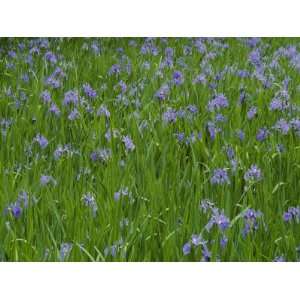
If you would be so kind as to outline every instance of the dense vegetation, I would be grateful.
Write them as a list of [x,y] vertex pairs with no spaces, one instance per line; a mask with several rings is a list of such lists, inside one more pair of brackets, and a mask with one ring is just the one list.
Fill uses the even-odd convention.
[[97,38],[81,39],[42,38],[28,39],[0,39],[0,237],[0,260],[5,261],[272,261],[297,261],[300,257],[300,198],[299,191],[300,167],[300,39],[274,38]]

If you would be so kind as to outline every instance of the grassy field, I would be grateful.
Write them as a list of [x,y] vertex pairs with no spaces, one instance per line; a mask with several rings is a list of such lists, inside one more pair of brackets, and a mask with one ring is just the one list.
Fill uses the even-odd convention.
[[145,39],[139,38],[41,39],[1,38],[0,43],[0,236],[0,261],[298,261],[300,257],[300,65],[300,38],[209,38]]

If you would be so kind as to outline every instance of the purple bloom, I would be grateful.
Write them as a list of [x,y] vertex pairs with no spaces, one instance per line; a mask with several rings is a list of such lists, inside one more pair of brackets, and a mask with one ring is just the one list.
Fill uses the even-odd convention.
[[103,115],[108,118],[110,117],[110,113],[106,106],[105,105],[101,105],[97,111],[97,116],[101,116]]
[[241,78],[244,78],[249,77],[250,74],[249,73],[247,70],[238,70],[237,72],[237,76]]
[[225,122],[227,120],[225,116],[220,113],[216,114],[215,118],[215,122]]
[[22,80],[26,83],[28,83],[30,80],[30,78],[28,74],[26,73],[22,75]]
[[226,154],[229,160],[230,160],[234,159],[235,155],[235,153],[234,149],[230,146],[229,145],[225,147]]
[[72,104],[77,105],[79,101],[79,99],[77,91],[69,90],[71,91],[66,92],[64,96],[64,100],[63,103],[64,105],[68,105]]
[[262,175],[261,170],[256,166],[258,165],[252,165],[246,172],[244,175],[245,182],[246,181],[258,181],[262,179]]
[[165,100],[167,98],[170,91],[169,86],[166,84],[164,84],[164,85],[160,87],[160,88],[155,94],[156,97],[160,100]]
[[54,156],[55,160],[57,160],[65,153],[66,149],[61,146],[58,146],[56,150],[54,152]]
[[187,56],[192,54],[192,47],[185,45],[183,48],[183,53],[186,57]]
[[193,114],[197,114],[198,113],[198,109],[197,106],[191,104],[187,106],[187,110],[191,113]]
[[203,199],[201,202],[199,208],[201,212],[202,210],[205,214],[209,211],[213,211],[213,209],[215,206],[213,202],[212,202],[208,199]]
[[119,201],[121,196],[121,192],[119,191],[118,191],[114,193],[114,199],[115,201]]
[[216,169],[213,171],[213,175],[210,180],[212,184],[217,184],[219,185],[228,184],[230,183],[226,169],[224,169],[218,168],[220,169]]
[[122,188],[118,191],[114,193],[114,199],[115,201],[119,201],[122,196],[124,196],[122,197],[130,196],[130,194],[127,187],[123,188]]
[[286,211],[288,212],[284,212],[283,217],[284,221],[287,222],[291,221],[293,217],[294,216],[290,213],[292,212]]
[[285,101],[283,101],[277,98],[275,98],[270,102],[269,109],[272,111],[278,110],[281,111],[286,110],[284,109],[288,108],[289,104]]
[[215,123],[210,121],[207,124],[207,129],[210,137],[213,141],[215,139],[217,132],[221,131],[219,130],[221,129],[217,128]]
[[220,212],[220,211],[218,208],[214,207],[210,207],[210,210],[212,214],[210,219],[208,223],[206,224],[205,229],[209,232],[214,225],[217,225],[219,229],[223,232],[224,231],[230,226],[230,222],[229,218],[224,215],[224,212]]
[[8,52],[8,56],[10,56],[12,58],[16,58],[17,56],[16,52],[12,50],[11,50],[9,51]]
[[296,131],[296,134],[300,136],[300,120],[298,119],[292,119],[290,122],[290,124],[292,128],[292,129]]
[[28,205],[29,198],[27,192],[25,191],[21,191],[18,196],[17,203],[21,204],[22,202],[24,206],[26,208]]
[[242,233],[243,237],[246,237],[251,230],[252,230],[256,231],[258,228],[258,218],[262,217],[262,213],[260,211],[256,211],[252,209],[248,209],[243,213],[244,223],[244,228]]
[[225,231],[229,226],[230,224],[230,220],[222,213],[221,213],[217,210],[216,209],[213,213],[212,219],[213,223],[217,225],[221,231]]
[[109,75],[113,75],[117,74],[116,75],[120,74],[121,70],[121,66],[119,64],[115,64],[113,65],[112,65],[108,73]]
[[52,99],[51,100],[51,95],[49,91],[46,90],[42,92],[41,95],[42,101],[46,104],[51,103]]
[[[174,112],[178,118],[183,119],[186,117],[186,111],[184,109],[180,109],[176,112],[177,111],[173,110]],[[170,110],[169,108],[168,110]]]
[[54,185],[58,184],[57,183],[55,179],[51,176],[46,175],[42,175],[40,179],[40,184],[43,186],[45,186],[49,184],[50,183],[52,183]]
[[173,123],[175,122],[177,118],[177,114],[176,111],[170,108],[168,108],[166,112],[164,112],[163,116],[163,120],[167,123]]
[[237,130],[236,134],[237,134],[238,137],[242,142],[245,138],[245,133],[241,130]]
[[223,250],[226,246],[228,242],[228,238],[224,235],[223,235],[220,241],[220,245]]
[[288,211],[284,212],[283,217],[283,218],[285,222],[289,222],[293,220],[297,222],[298,224],[300,220],[300,207],[290,207],[289,206]]
[[167,47],[165,50],[165,55],[168,57],[173,57],[174,55],[174,49],[170,47]]
[[275,262],[286,262],[286,258],[285,260],[284,256],[281,255],[281,256],[274,257],[276,258],[272,261]]
[[45,60],[49,61],[51,64],[55,64],[57,63],[57,59],[55,54],[49,51],[47,53],[46,51],[44,58],[45,56]]
[[52,87],[53,88],[57,89],[60,88],[61,84],[61,82],[57,79],[52,76],[51,76],[47,78],[45,84]]
[[193,234],[191,238],[191,241],[194,246],[204,245],[207,242],[202,238],[201,234],[199,235]]
[[124,136],[122,140],[125,146],[126,150],[131,151],[133,151],[135,148],[135,146],[132,140],[129,136]]
[[52,76],[54,77],[58,77],[65,78],[66,76],[66,75],[63,70],[59,67],[56,67],[56,68],[53,73]]
[[190,254],[191,250],[191,243],[190,242],[186,242],[188,243],[184,244],[183,248],[182,248],[184,256],[185,255],[186,255]]
[[92,98],[92,99],[97,97],[97,92],[87,83],[83,85],[83,88],[84,92],[87,97]]
[[121,93],[124,94],[126,92],[127,88],[127,87],[126,83],[122,80],[120,81],[119,82],[114,88],[116,89],[119,88],[121,89]]
[[208,105],[208,109],[211,113],[212,112],[216,110],[220,110],[221,108],[225,108],[229,106],[229,104],[227,98],[222,94],[218,94],[220,95],[214,96],[216,97],[209,101]]
[[260,128],[256,136],[256,139],[259,141],[263,141],[267,138],[269,134],[269,130],[266,128]]
[[252,64],[257,66],[260,65],[261,61],[261,58],[259,49],[255,49],[251,51],[249,55],[249,59]]
[[111,149],[107,149],[105,148],[103,149],[99,149],[95,151],[92,152],[90,156],[91,160],[95,162],[98,161],[104,163],[105,163],[111,158],[112,154],[112,153]]
[[60,257],[60,261],[64,261],[65,259],[70,253],[73,247],[73,244],[71,243],[62,243],[61,245],[59,259]]
[[175,85],[180,85],[182,84],[184,80],[182,72],[179,71],[175,71],[173,74],[173,81]]
[[200,74],[198,75],[197,75],[195,79],[193,81],[194,84],[200,83],[201,84],[206,84],[207,82],[206,76],[204,74]]
[[22,209],[19,203],[14,203],[16,204],[13,204],[10,206],[11,212],[14,217],[15,219],[16,217],[16,219],[20,217],[22,213]]
[[180,143],[184,141],[185,137],[185,134],[182,132],[181,132],[177,134],[176,135],[178,142],[180,142]]
[[72,110],[68,116],[68,119],[71,121],[78,119],[80,116],[79,112],[76,108]]
[[247,44],[251,47],[255,47],[261,40],[261,38],[257,37],[251,37],[253,38],[248,38],[247,40]]
[[46,148],[48,144],[48,140],[43,136],[39,134],[38,133],[34,140],[39,144],[42,149],[45,149]]
[[289,123],[284,119],[281,119],[277,121],[274,127],[276,129],[282,133],[283,135],[287,135],[289,131],[290,127]]
[[88,194],[83,195],[83,200],[86,206],[91,208],[94,216],[96,215],[98,208],[96,201],[94,197],[91,193],[86,193]]
[[247,113],[247,118],[250,120],[254,118],[256,116],[257,112],[257,108],[255,107],[251,107]]
[[202,249],[202,256],[203,256],[202,260],[206,262],[209,262],[211,258],[211,253],[205,244]]
[[49,109],[49,112],[55,115],[55,116],[59,116],[60,114],[60,109],[58,107],[55,103],[52,103]]

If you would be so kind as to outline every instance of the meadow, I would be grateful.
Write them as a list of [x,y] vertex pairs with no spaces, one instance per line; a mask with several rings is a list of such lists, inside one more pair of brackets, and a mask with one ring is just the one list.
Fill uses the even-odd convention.
[[300,261],[300,38],[0,38],[0,261],[7,261],[195,261]]

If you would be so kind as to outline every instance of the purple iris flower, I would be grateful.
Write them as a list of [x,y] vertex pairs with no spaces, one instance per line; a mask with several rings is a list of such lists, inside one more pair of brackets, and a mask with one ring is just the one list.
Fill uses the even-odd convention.
[[135,146],[132,140],[129,136],[124,136],[122,140],[125,146],[126,150],[131,151],[133,151],[135,148]]
[[48,145],[48,140],[43,136],[41,134],[37,134],[36,138],[35,136],[35,141],[40,145],[41,149],[45,149]]
[[212,184],[222,185],[224,184],[228,184],[230,183],[228,175],[226,169],[218,168],[220,169],[216,169],[213,171],[213,175],[210,180]]
[[248,169],[244,175],[245,182],[246,181],[258,181],[262,179],[262,174],[261,170],[257,167],[258,166],[254,164],[252,165],[251,165],[250,169]]
[[181,71],[175,71],[173,74],[173,81],[175,85],[181,85],[183,83],[184,79],[183,75]]

